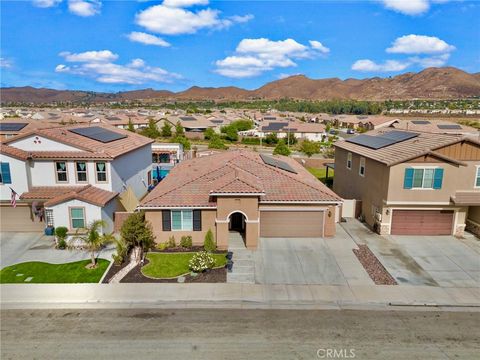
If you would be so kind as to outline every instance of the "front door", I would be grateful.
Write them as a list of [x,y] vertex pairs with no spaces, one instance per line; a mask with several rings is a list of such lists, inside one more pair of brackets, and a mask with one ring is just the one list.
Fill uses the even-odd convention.
[[235,213],[231,215],[230,224],[230,230],[242,232],[244,228],[244,226],[243,215],[240,213]]

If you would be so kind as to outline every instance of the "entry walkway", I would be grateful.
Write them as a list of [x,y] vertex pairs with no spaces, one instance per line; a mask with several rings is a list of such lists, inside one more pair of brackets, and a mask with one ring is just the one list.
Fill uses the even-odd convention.
[[227,272],[227,283],[255,283],[255,267],[253,259],[253,251],[247,249],[241,234],[237,232],[229,232],[229,244],[228,251],[233,252],[233,259],[232,257],[233,265],[232,272]]

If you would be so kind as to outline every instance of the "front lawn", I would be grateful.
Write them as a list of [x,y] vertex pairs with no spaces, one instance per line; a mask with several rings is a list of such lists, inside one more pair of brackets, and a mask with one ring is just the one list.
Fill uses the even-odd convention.
[[97,259],[98,265],[95,269],[88,269],[84,267],[91,262],[89,260],[60,264],[53,264],[41,262],[27,262],[14,265],[5,268],[0,271],[0,283],[64,283],[98,283],[109,265],[109,261],[102,259]]
[[[308,167],[307,170],[321,181],[324,182],[325,182],[326,173],[326,169],[325,167],[319,168]],[[329,179],[333,178],[334,176],[334,171],[331,169],[329,169],[328,176],[329,174]]]
[[[149,263],[142,268],[141,271],[145,276],[153,278],[172,278],[189,273],[190,271],[188,263],[195,253],[191,252],[192,253],[148,253],[147,256]],[[215,261],[215,268],[221,267],[225,266],[226,262],[225,253],[220,254],[212,254]]]

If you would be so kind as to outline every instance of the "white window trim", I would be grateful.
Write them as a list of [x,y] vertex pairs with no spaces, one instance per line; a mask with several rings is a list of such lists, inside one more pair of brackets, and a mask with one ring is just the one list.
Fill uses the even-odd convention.
[[476,171],[474,181],[474,188],[478,189],[479,187],[480,189],[480,186],[477,186],[477,180],[480,176],[480,165],[476,165]]
[[[171,223],[171,231],[193,231],[193,210],[172,210],[170,211]],[[179,229],[174,229],[173,226],[173,212],[180,212],[181,214],[181,228]],[[190,212],[191,214],[191,229],[185,229],[184,226],[184,213],[186,212]]]
[[[423,187],[424,182],[425,178],[425,171],[423,173],[422,182],[422,186],[420,187],[414,187],[414,178],[412,180],[412,188],[409,190],[435,190],[433,186],[434,186],[435,176],[435,172],[433,175],[432,187],[426,187],[428,188]],[[424,167],[412,167],[414,171],[414,176],[415,178],[415,170],[430,170],[432,169],[434,170],[441,167],[437,166],[426,166]]]
[[347,169],[351,170],[352,168],[352,161],[353,163],[352,159],[353,157],[351,152],[350,151],[347,155]]
[[[364,157],[360,157],[359,168],[359,175],[363,177],[365,177],[366,169],[366,158]],[[362,165],[362,159],[363,161],[363,174],[361,173]]]

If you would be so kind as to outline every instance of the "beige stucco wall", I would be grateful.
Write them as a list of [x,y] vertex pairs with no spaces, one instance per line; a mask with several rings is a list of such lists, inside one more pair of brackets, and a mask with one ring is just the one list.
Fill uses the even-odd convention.
[[215,236],[216,229],[215,225],[216,209],[209,210],[202,209],[201,213],[202,223],[202,231],[162,231],[162,210],[151,210],[145,211],[145,217],[147,221],[149,221],[152,226],[154,234],[156,237],[155,242],[157,243],[166,242],[170,236],[174,236],[177,244],[179,244],[181,237],[189,235],[192,236],[192,241],[194,245],[203,245],[206,232],[211,229]]

